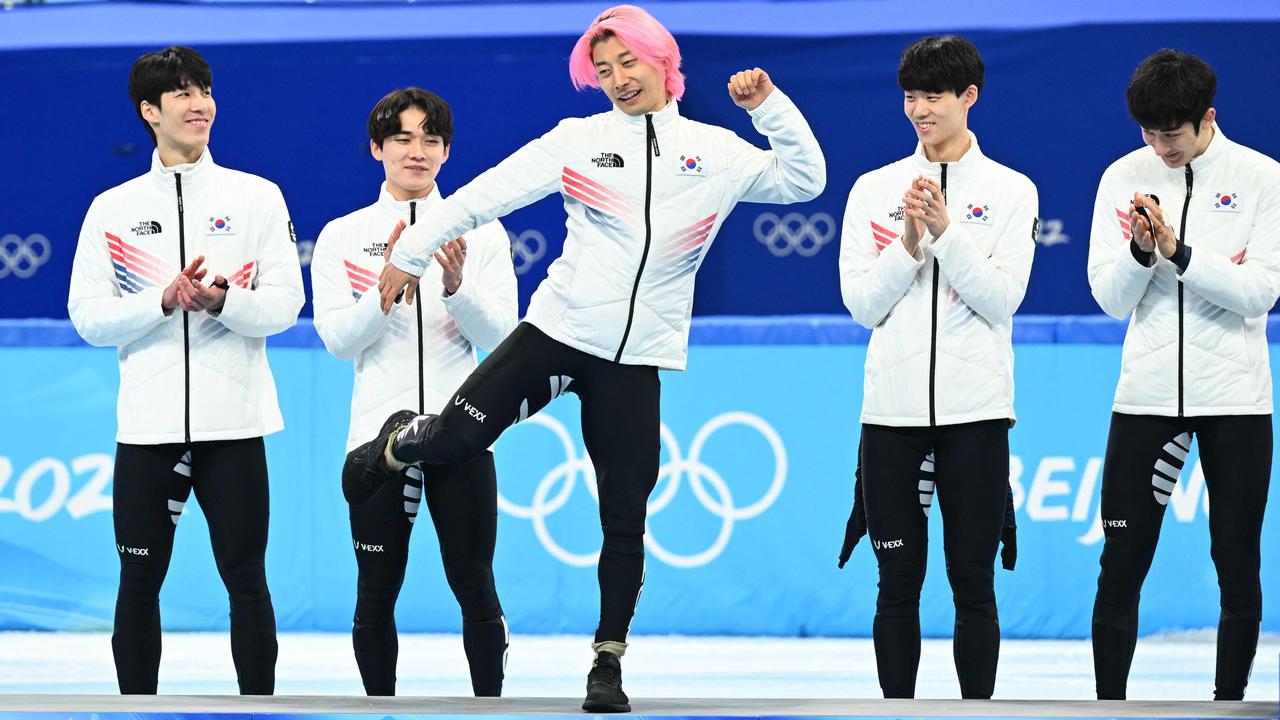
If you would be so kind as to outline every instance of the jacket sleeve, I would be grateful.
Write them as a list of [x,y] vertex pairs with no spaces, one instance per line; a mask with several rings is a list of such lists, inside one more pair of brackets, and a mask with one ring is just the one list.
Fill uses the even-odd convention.
[[435,252],[441,245],[519,208],[532,203],[556,191],[560,185],[563,167],[562,145],[566,134],[573,131],[566,125],[571,121],[563,121],[557,127],[522,147],[494,167],[486,171],[423,214],[415,224],[405,229],[395,246],[391,261],[400,270],[421,277]]
[[882,250],[878,250],[866,205],[864,177],[857,181],[850,193],[843,222],[839,263],[841,292],[844,303],[856,321],[867,328],[873,328],[882,322],[910,287],[923,263],[923,258],[910,255],[897,235]]
[[68,312],[73,325],[85,341],[94,346],[124,346],[144,336],[174,315],[165,315],[162,308],[163,286],[148,287],[136,293],[121,293],[115,281],[115,273],[105,233],[97,224],[99,200],[95,200],[88,211],[80,233],[73,261],[68,300]]
[[475,252],[474,269],[464,266],[463,280],[457,292],[443,299],[444,305],[470,343],[482,350],[493,351],[517,325],[517,286],[507,233],[501,224],[496,220],[479,228],[469,235],[469,252]]
[[1130,249],[1131,233],[1126,215],[1123,220],[1120,213],[1129,206],[1132,193],[1116,181],[1116,170],[1114,165],[1103,176],[1096,198],[1089,247],[1087,271],[1092,294],[1103,311],[1118,319],[1124,319],[1135,309],[1145,294],[1154,272],[1154,265],[1146,267],[1136,259]]
[[764,151],[730,133],[732,140],[729,164],[741,201],[786,204],[810,200],[821,194],[826,184],[826,168],[823,153],[809,125],[794,103],[776,86],[768,97],[757,107],[749,112],[756,129],[768,139],[771,149]]
[[330,222],[321,232],[313,251],[311,270],[313,297],[314,326],[328,351],[337,358],[345,360],[352,359],[375,342],[390,322],[390,316],[382,313],[375,285],[364,292],[357,300],[346,270],[343,248],[345,239],[336,223]]
[[224,306],[217,314],[210,313],[231,331],[246,337],[264,337],[281,332],[294,325],[305,300],[302,286],[300,266],[293,229],[283,197],[276,185],[270,185],[263,203],[264,220],[255,230],[261,234],[258,240],[257,273],[250,288],[242,288],[233,284],[227,291]]
[[993,247],[991,257],[985,257],[974,245],[968,230],[953,216],[947,228],[942,235],[934,239],[931,246],[940,271],[963,302],[990,324],[998,324],[1009,320],[1020,305],[1025,295],[1033,259],[1038,218],[1038,199],[1035,187],[1028,180]]
[[1181,276],[1182,282],[1195,293],[1216,305],[1246,318],[1261,318],[1274,306],[1280,293],[1280,244],[1276,235],[1280,232],[1280,182],[1274,179],[1263,186],[1257,213],[1245,243],[1244,256],[1238,265],[1225,255],[1208,252],[1198,252],[1191,244],[1192,254],[1187,269]]

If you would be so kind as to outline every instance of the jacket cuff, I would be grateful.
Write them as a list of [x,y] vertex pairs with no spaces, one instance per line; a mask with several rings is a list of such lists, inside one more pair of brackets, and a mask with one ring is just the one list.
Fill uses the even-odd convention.
[[1191,256],[1191,248],[1185,244],[1179,241],[1174,253],[1169,259],[1177,268],[1178,275],[1185,273],[1188,268]]
[[789,105],[793,104],[788,96],[775,86],[772,91],[759,106],[749,111],[748,114],[753,120],[763,118],[776,112]]
[[463,321],[471,317],[480,310],[479,301],[474,289],[476,282],[475,278],[468,279],[464,277],[463,281],[459,286],[458,291],[451,295],[446,295],[442,287],[441,292],[441,298],[448,312],[456,319]]
[[913,277],[924,263],[923,253],[917,246],[917,256],[908,253],[900,238],[891,242],[884,253],[884,258],[897,273],[905,277]]
[[958,227],[956,223],[952,222],[948,226],[939,237],[925,236],[930,241],[929,245],[933,253],[941,262],[945,263],[950,250],[954,244],[953,239],[960,235],[962,243],[967,238],[967,234],[963,228]]
[[363,293],[356,303],[355,308],[355,315],[356,321],[360,327],[375,325],[381,326],[386,325],[390,318],[391,313],[383,314],[381,307],[381,296],[375,285]]
[[1130,252],[1135,261],[1136,261],[1144,267],[1150,267],[1154,266],[1155,260],[1153,251],[1143,251],[1134,240],[1130,240],[1129,245]]

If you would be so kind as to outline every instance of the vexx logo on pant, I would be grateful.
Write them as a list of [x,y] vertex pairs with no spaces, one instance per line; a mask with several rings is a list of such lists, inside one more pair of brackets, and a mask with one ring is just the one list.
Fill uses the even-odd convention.
[[358,551],[373,552],[377,552],[379,553],[384,552],[384,545],[380,544],[367,544],[357,540],[353,540],[354,548]]
[[122,554],[129,554],[137,556],[149,556],[149,548],[137,548],[129,547],[117,544],[118,551]]
[[883,540],[883,541],[873,539],[873,545],[875,549],[892,549],[904,547],[904,539]]
[[486,414],[468,402],[461,396],[455,396],[454,406],[463,406],[464,410],[474,419],[481,423],[485,420]]

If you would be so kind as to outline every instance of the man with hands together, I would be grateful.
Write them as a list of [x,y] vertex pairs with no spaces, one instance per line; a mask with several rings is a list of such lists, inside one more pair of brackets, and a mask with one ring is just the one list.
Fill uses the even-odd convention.
[[1102,475],[1101,510],[1105,540],[1091,625],[1097,698],[1124,699],[1138,632],[1139,593],[1154,557],[1164,511],[1185,467],[1193,438],[1197,442],[1210,506],[1211,555],[1221,586],[1214,699],[1242,700],[1258,642],[1261,618],[1260,539],[1271,471],[1273,399],[1265,319],[1280,293],[1280,251],[1275,230],[1280,226],[1280,163],[1228,139],[1216,123],[1214,71],[1201,58],[1163,49],[1141,62],[1127,88],[1128,110],[1140,127],[1144,145],[1116,161],[1105,171],[1097,192],[1088,259],[1089,286],[1100,307],[1115,318],[1129,318]]
[[[121,566],[112,645],[121,693],[156,693],[161,647],[159,593],[169,565],[175,530],[193,490],[207,519],[214,559],[229,596],[232,654],[241,694],[272,694],[277,650],[274,615],[264,567],[270,505],[263,437],[284,427],[265,350],[265,337],[293,326],[304,301],[293,229],[279,188],[264,179],[215,165],[207,146],[216,111],[210,67],[193,49],[177,46],[141,56],[130,69],[129,90],[133,106],[156,146],[149,173],[99,194],[86,214],[73,263],[68,308],[73,325],[90,345],[118,347],[120,379],[113,499],[115,538]],[[204,283],[211,267],[223,273]]]
[[[1038,207],[1036,189],[1028,178],[986,157],[966,123],[983,86],[983,61],[971,42],[952,35],[921,39],[903,51],[898,74],[906,115],[919,141],[914,155],[859,177],[851,191],[843,223],[840,260],[842,298],[856,321],[873,330],[866,361],[859,464],[866,524],[877,560],[880,579],[873,633],[879,679],[885,698],[914,697],[920,650],[919,602],[926,567],[928,515],[936,495],[944,520],[944,548],[956,611],[953,655],[963,698],[990,698],[994,690],[1000,638],[993,581],[995,556],[1003,534],[1012,541],[1008,432],[1014,420],[1012,318],[1025,293],[1035,244]],[[845,539],[850,553],[861,525],[856,508]]]

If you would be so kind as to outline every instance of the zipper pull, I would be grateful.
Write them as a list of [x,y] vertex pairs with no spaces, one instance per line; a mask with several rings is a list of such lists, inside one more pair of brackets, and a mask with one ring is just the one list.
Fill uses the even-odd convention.
[[179,213],[183,213],[183,200],[181,182],[181,173],[175,173],[175,180],[177,195],[177,205]]
[[1192,194],[1193,182],[1193,171],[1190,161],[1186,166],[1185,175],[1187,191],[1186,197],[1190,199]]
[[416,201],[410,201],[410,217],[409,224],[412,225],[416,222]]
[[658,142],[652,120],[652,114],[646,114],[646,139],[651,147],[654,158],[660,156],[660,151]]

